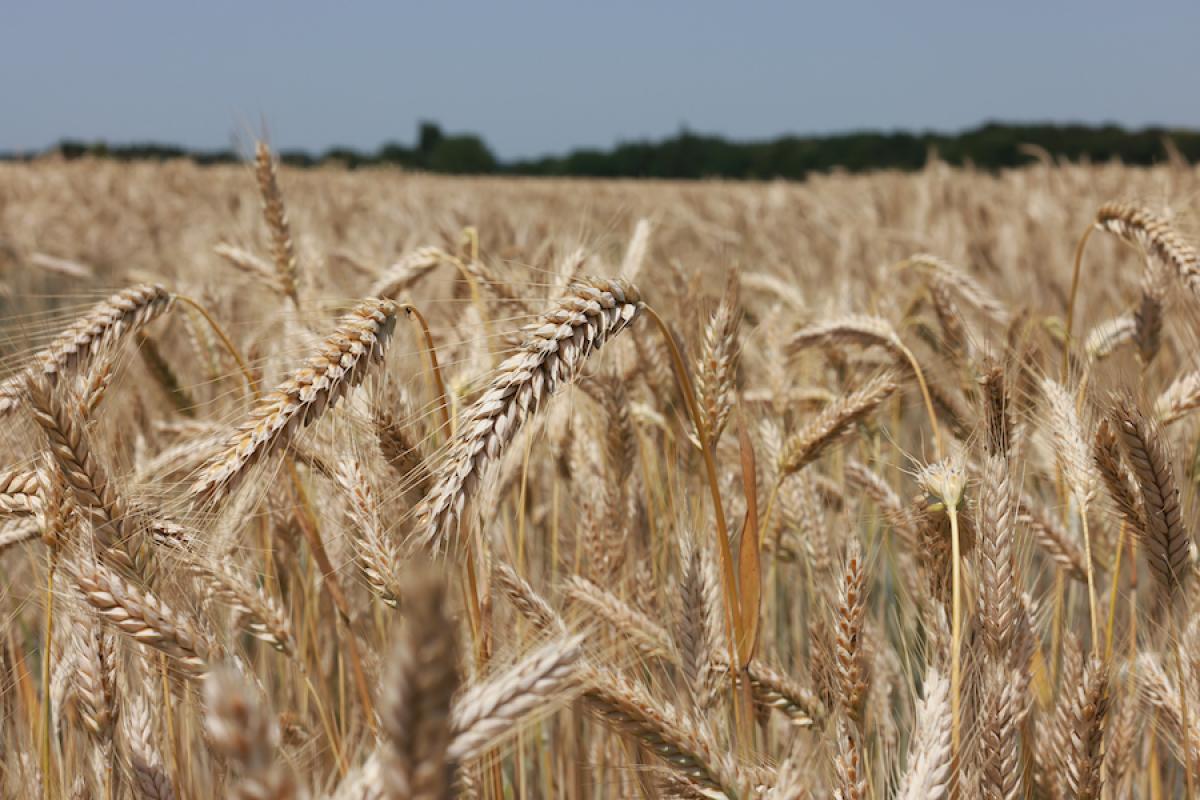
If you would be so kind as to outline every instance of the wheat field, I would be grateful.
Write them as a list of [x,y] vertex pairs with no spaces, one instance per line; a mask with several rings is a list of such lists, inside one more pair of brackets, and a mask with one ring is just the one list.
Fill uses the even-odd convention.
[[0,779],[5,798],[841,798],[1163,798],[1196,796],[1200,770],[1200,628],[1189,615],[1198,594],[1192,529],[1200,469],[1200,366],[1196,354],[1200,267],[1192,233],[1200,172],[1179,160],[1150,169],[1041,162],[997,175],[931,162],[922,172],[818,176],[800,184],[442,178],[385,170],[282,169],[265,145],[241,167],[45,160],[0,165]]

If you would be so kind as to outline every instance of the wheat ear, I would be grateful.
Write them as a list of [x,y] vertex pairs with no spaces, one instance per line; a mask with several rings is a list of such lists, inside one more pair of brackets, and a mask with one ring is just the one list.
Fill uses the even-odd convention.
[[1200,259],[1195,248],[1176,232],[1165,218],[1134,204],[1117,202],[1103,205],[1096,214],[1095,223],[1097,227],[1141,248],[1147,254],[1175,273],[1180,280],[1195,294],[1200,295]]
[[1120,397],[1114,407],[1112,419],[1121,441],[1131,469],[1140,487],[1146,528],[1143,539],[1149,564],[1165,597],[1175,597],[1189,573],[1189,557],[1190,537],[1182,517],[1179,495],[1167,445],[1157,426],[1140,411],[1129,397]]
[[298,309],[299,303],[297,284],[297,258],[282,193],[278,185],[275,161],[269,148],[265,142],[259,141],[256,145],[255,172],[262,203],[264,218],[270,233],[272,254],[279,286]]
[[474,685],[455,701],[453,712],[453,738],[448,749],[448,756],[452,761],[461,762],[476,758],[513,730],[528,715],[548,711],[557,702],[567,697],[569,688],[575,683],[582,654],[582,636],[569,636],[554,640],[534,650],[507,670]]
[[908,767],[896,796],[900,800],[939,800],[950,795],[952,758],[951,747],[951,718],[949,698],[949,681],[932,667],[924,682],[925,697],[917,708],[915,729],[910,746]]
[[79,403],[67,403],[46,377],[38,377],[29,383],[29,400],[34,419],[45,434],[52,459],[58,473],[69,488],[77,505],[91,524],[92,535],[99,555],[134,575],[144,575],[149,554],[142,545],[141,538],[130,523],[128,506],[90,446],[90,439]]
[[215,502],[233,491],[255,463],[286,445],[300,428],[310,424],[365,378],[371,366],[381,361],[395,325],[397,306],[390,300],[367,299],[361,302],[341,320],[339,327],[324,341],[316,354],[258,402],[217,455],[210,459],[188,492],[194,504]]
[[574,284],[564,298],[527,329],[520,350],[502,363],[482,396],[465,412],[446,455],[434,474],[433,487],[416,509],[416,541],[436,552],[448,548],[466,505],[488,467],[497,463],[519,430],[558,389],[574,380],[590,354],[630,324],[642,309],[639,292],[630,285],[615,280],[591,279]]
[[126,759],[132,778],[132,787],[141,800],[175,800],[175,793],[156,741],[154,719],[149,702],[143,693],[131,692],[122,715],[122,727],[124,732]]
[[74,563],[69,569],[84,600],[103,620],[139,643],[158,650],[173,658],[180,669],[188,675],[199,676],[206,673],[214,652],[213,647],[192,620],[174,611],[149,591],[138,589],[101,563]]
[[0,383],[0,418],[10,413],[22,405],[25,384],[38,372],[54,377],[84,369],[97,355],[113,345],[127,335],[140,329],[170,309],[174,298],[166,289],[157,285],[138,285],[117,293],[97,305],[87,314],[80,318],[52,341],[48,347],[35,355],[34,365]]

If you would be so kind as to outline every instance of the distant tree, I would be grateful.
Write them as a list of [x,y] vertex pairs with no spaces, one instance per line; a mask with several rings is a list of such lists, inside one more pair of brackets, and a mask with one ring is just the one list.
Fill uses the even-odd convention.
[[322,163],[329,162],[337,162],[342,164],[349,168],[353,169],[365,163],[369,163],[369,159],[357,151],[353,149],[345,147],[336,147],[328,150],[325,153],[320,159]]
[[441,138],[428,157],[427,168],[433,171],[455,174],[479,174],[495,172],[497,165],[496,159],[481,138],[473,135],[460,135]]
[[415,163],[415,154],[413,149],[405,146],[397,142],[386,142],[379,150],[375,158],[378,162],[393,164],[411,165]]
[[[309,166],[331,160],[352,167],[382,163],[455,174],[503,172],[507,174],[609,177],[800,179],[814,172],[838,169],[854,172],[875,169],[919,170],[933,153],[948,163],[992,170],[1021,166],[1032,158],[1026,145],[1035,145],[1058,158],[1094,162],[1118,159],[1125,163],[1146,165],[1172,158],[1200,161],[1200,131],[1156,128],[1128,131],[1116,125],[1007,124],[993,121],[955,134],[857,131],[817,137],[785,136],[770,140],[740,142],[696,133],[684,127],[675,135],[659,141],[626,141],[610,149],[586,148],[539,159],[500,163],[481,138],[471,134],[447,135],[436,122],[421,121],[413,147],[392,140],[370,154],[343,147],[334,148],[317,157],[293,149],[280,155],[288,165]],[[233,151],[189,151],[174,146],[151,143],[112,144],[65,139],[53,149],[66,159],[88,156],[128,160],[188,158],[203,164],[236,161]],[[20,158],[10,152],[0,158]]]
[[443,141],[444,135],[439,125],[428,121],[422,121],[419,125],[417,147],[417,160],[422,165],[428,165],[433,153]]

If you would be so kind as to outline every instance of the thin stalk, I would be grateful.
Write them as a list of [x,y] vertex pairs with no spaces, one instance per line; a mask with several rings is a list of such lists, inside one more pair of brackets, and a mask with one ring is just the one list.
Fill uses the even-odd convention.
[[1169,610],[1172,636],[1175,641],[1174,651],[1180,696],[1180,715],[1182,731],[1184,769],[1187,792],[1186,796],[1190,798],[1195,797],[1193,789],[1193,770],[1194,752],[1197,745],[1194,739],[1190,726],[1189,706],[1187,700],[1187,688],[1184,669],[1183,645],[1179,630],[1178,620],[1176,614]]
[[158,657],[158,664],[164,710],[164,724],[169,742],[169,753],[171,764],[171,781],[178,797],[181,782],[180,765],[180,747],[179,738],[174,723],[173,704],[165,699],[170,697],[170,686],[167,657],[165,654],[160,653]]
[[710,448],[708,431],[697,406],[692,383],[673,336],[663,320],[651,307],[647,306],[643,310],[655,323],[666,341],[676,379],[684,396],[690,417],[697,432],[697,439],[705,465],[716,521],[725,597],[727,624],[732,637],[730,644],[731,665],[736,662],[733,648],[741,635],[741,627],[732,550],[723,508],[715,462]]
[[936,459],[941,460],[943,453],[942,440],[936,414],[923,372],[913,353],[904,344],[899,344],[900,349],[907,360],[916,377],[931,427],[933,433]]
[[680,352],[672,334],[664,321],[650,306],[646,305],[642,310],[655,324],[666,342],[675,376],[697,433],[697,438],[705,466],[717,527],[727,630],[730,634],[728,639],[730,678],[737,701],[735,705],[739,734],[745,726],[744,720],[749,720],[750,709],[745,708],[736,687],[736,677],[733,671],[737,662],[736,647],[742,636],[742,625],[732,550],[723,508],[715,462],[711,451],[709,433],[698,408],[693,386]]
[[340,746],[340,740],[333,726],[333,722],[315,686],[312,682],[307,670],[302,662],[298,661],[298,665],[306,686],[316,705],[321,722],[336,759],[340,776],[344,778],[350,768]]
[[1098,648],[1100,640],[1099,635],[1097,607],[1094,585],[1094,570],[1092,560],[1087,510],[1086,504],[1082,504],[1079,509],[1085,548],[1086,573],[1088,592],[1092,642],[1091,649],[1094,654]]
[[1117,606],[1120,570],[1123,550],[1128,527],[1126,523],[1122,521],[1119,530],[1116,553],[1112,569],[1109,610],[1106,628],[1105,663],[1111,663],[1116,611]]
[[253,396],[256,400],[260,397],[261,393],[256,380],[238,350],[224,331],[201,303],[184,295],[175,295],[176,300],[189,306],[199,313],[221,341],[226,350],[237,364]]
[[781,479],[777,477],[772,486],[766,502],[760,526],[760,538],[767,535],[770,530],[770,523],[775,501],[782,483]]
[[[446,386],[438,359],[436,347],[431,330],[425,317],[413,304],[405,303],[400,306],[415,322],[424,341],[431,381],[438,397],[439,411],[442,429],[449,440],[454,434],[454,419],[450,413],[450,408]],[[469,546],[464,553],[465,568],[464,573],[465,586],[463,591],[468,611],[469,626],[476,652],[477,659],[482,658],[482,611],[479,600],[477,575],[474,550]]]
[[947,512],[951,523],[952,545],[952,630],[951,673],[952,737],[952,749],[953,757],[956,762],[960,754],[961,734],[961,655],[962,609],[961,551],[957,507],[947,504]]
[[300,527],[322,577],[321,583],[338,611],[345,628],[344,639],[350,659],[352,674],[368,726],[374,734],[377,727],[373,703],[362,665],[361,657],[351,624],[350,608],[333,565],[321,539],[309,501],[293,462],[288,460],[290,476],[298,497]]
[[43,777],[43,798],[47,800],[51,797],[52,774],[50,769],[51,751],[51,718],[50,695],[47,689],[50,685],[52,664],[52,643],[54,616],[54,602],[53,588],[56,565],[56,548],[50,547],[47,557],[46,616],[42,669],[43,702],[42,708],[41,765]]
[[1068,303],[1061,369],[1061,380],[1065,383],[1067,379],[1069,370],[1069,355],[1072,342],[1073,325],[1081,268],[1082,259],[1086,245],[1094,229],[1093,225],[1089,223],[1079,240],[1076,247],[1074,258],[1073,274]]
[[438,360],[436,348],[431,331],[426,319],[418,309],[411,304],[405,303],[399,307],[415,321],[424,340],[433,384],[438,396],[440,414],[442,425],[447,437],[451,438],[454,432],[452,428],[453,421],[449,413],[449,406],[446,387]]

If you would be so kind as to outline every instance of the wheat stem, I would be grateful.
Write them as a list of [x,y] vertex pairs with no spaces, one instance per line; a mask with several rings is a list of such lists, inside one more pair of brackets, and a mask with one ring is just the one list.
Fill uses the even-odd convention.
[[1070,353],[1074,318],[1083,256],[1086,245],[1094,229],[1093,225],[1089,223],[1077,243],[1074,255],[1072,281],[1068,299],[1067,317],[1066,317],[1060,380],[1065,383],[1069,375]]

